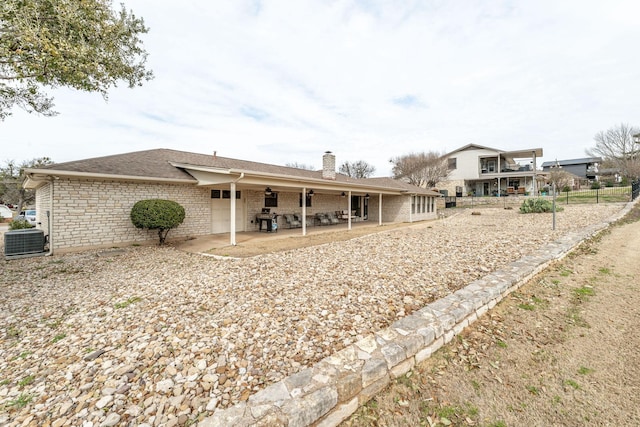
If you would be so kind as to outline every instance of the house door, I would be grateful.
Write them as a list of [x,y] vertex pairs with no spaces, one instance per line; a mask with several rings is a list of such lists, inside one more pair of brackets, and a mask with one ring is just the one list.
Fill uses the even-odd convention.
[[[220,192],[214,190],[212,193],[211,205],[212,221],[212,232],[213,234],[230,232],[230,211],[231,207],[230,202],[230,192],[225,190]],[[245,220],[244,204],[241,198],[236,198],[236,232],[245,231]]]
[[362,198],[363,206],[363,214],[362,216],[364,220],[368,220],[368,215],[369,199],[365,197],[366,198]]
[[489,195],[490,193],[490,189],[489,191],[490,184],[488,182],[484,182],[486,183],[483,183],[483,191],[482,195],[485,196]]
[[351,207],[352,211],[356,211],[355,212],[356,217],[360,217],[362,213],[361,210],[361,197],[359,196],[352,196],[351,199]]

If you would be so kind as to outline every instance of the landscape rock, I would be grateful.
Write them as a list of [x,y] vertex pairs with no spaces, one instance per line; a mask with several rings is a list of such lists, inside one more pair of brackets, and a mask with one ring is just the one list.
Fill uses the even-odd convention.
[[[423,222],[346,241],[240,259],[219,259],[180,251],[170,246],[126,247],[117,257],[101,257],[97,251],[0,261],[0,307],[0,370],[3,374],[0,390],[0,407],[9,408],[0,417],[1,425],[49,425],[62,418],[66,424],[99,426],[107,422],[158,425],[205,411],[210,415],[221,409],[252,402],[255,395],[266,405],[278,405],[288,393],[286,387],[275,386],[275,397],[259,393],[354,343],[354,359],[367,366],[365,378],[353,378],[352,387],[372,394],[389,382],[386,360],[395,361],[418,350],[416,342],[442,336],[442,325],[430,324],[430,314],[420,308],[444,297],[571,232],[579,232],[621,210],[622,204],[570,205],[557,214],[557,228],[553,232],[549,214],[522,215],[515,210],[486,208],[479,217],[463,209],[445,220]],[[363,339],[413,313],[418,317],[397,323],[396,335],[408,337],[401,347],[386,346],[385,336]],[[304,414],[296,418],[295,424],[326,410],[307,400],[299,401]],[[21,409],[4,406],[23,393],[33,398]],[[458,316],[463,317],[470,307],[461,306]],[[237,410],[233,415],[244,421],[244,412]],[[353,392],[340,388],[340,393],[349,397]],[[428,351],[422,350],[415,358],[425,358]],[[34,378],[20,388],[26,377]]]

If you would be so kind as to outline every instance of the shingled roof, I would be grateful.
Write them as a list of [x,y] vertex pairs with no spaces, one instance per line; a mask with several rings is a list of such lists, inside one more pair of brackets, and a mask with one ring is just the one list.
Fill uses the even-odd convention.
[[[28,169],[29,173],[52,175],[56,173],[62,174],[66,172],[76,175],[122,177],[120,178],[132,177],[159,180],[181,180],[196,183],[199,182],[184,169],[173,165],[186,165],[258,174],[287,176],[299,179],[322,179],[322,171],[316,171],[223,157],[212,154],[193,153],[169,149],[153,149],[147,150],[86,159],[54,164],[35,169]],[[416,192],[422,194],[432,194],[429,190],[413,186],[406,183],[389,178],[356,179],[337,173],[334,182],[348,184],[368,185],[395,190]]]

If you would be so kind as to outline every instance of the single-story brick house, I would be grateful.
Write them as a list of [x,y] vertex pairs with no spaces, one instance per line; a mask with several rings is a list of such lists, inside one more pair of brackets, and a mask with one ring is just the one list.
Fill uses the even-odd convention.
[[353,179],[335,172],[335,157],[330,151],[323,155],[323,171],[313,171],[221,157],[166,149],[154,149],[62,163],[26,170],[25,188],[36,189],[37,222],[49,237],[50,250],[113,246],[157,239],[157,232],[135,228],[130,219],[131,208],[138,200],[158,198],[176,201],[186,209],[185,221],[169,234],[169,239],[220,233],[230,233],[230,243],[235,244],[236,232],[258,230],[258,218],[265,208],[272,214],[297,214],[301,219],[301,233],[305,235],[308,223],[316,213],[344,211],[350,228],[352,220],[387,222],[411,222],[436,218],[436,199],[439,193],[388,178]]

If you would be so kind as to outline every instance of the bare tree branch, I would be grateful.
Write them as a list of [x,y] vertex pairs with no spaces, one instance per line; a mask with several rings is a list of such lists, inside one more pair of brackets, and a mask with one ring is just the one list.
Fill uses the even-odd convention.
[[430,151],[432,152],[412,153],[390,159],[390,163],[393,164],[392,172],[394,179],[403,179],[411,184],[422,187],[427,188],[433,187],[449,175],[447,160],[441,153]]
[[346,161],[339,167],[339,172],[353,178],[361,179],[362,178],[368,178],[372,176],[375,172],[376,168],[365,161],[359,160],[360,161],[352,162]]
[[640,177],[640,146],[633,141],[633,135],[640,132],[639,128],[630,126],[622,122],[620,125],[598,133],[593,137],[596,143],[595,147],[586,150],[587,155],[602,157],[604,162],[607,166],[619,169],[622,176],[629,178],[636,178]]
[[295,162],[289,162],[291,163],[286,163],[285,166],[288,167],[306,170],[315,170],[315,168],[313,166],[301,163]]

